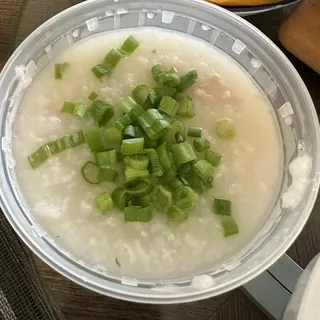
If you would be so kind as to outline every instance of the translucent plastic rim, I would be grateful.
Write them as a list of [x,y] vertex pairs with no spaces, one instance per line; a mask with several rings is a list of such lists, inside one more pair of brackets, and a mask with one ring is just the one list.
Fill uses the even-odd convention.
[[[97,273],[82,266],[57,250],[48,252],[48,246],[45,247],[45,243],[32,235],[32,229],[27,230],[21,219],[15,212],[21,210],[18,203],[12,204],[12,198],[10,194],[11,187],[6,174],[3,170],[5,164],[3,152],[2,153],[0,173],[0,178],[2,182],[1,195],[1,206],[7,218],[15,230],[26,244],[43,260],[54,269],[68,278],[89,289],[114,297],[132,301],[148,303],[177,303],[198,300],[218,295],[242,285],[261,273],[276,261],[291,245],[301,231],[307,220],[314,204],[319,186],[319,177],[316,177],[305,202],[303,211],[298,222],[291,231],[286,241],[279,241],[278,247],[266,257],[263,251],[267,249],[267,243],[255,255],[256,264],[246,273],[238,274],[223,285],[215,286],[202,290],[161,292],[152,290],[149,286],[144,288],[143,281],[141,286],[135,286],[126,282],[117,282],[107,276],[101,276]],[[247,35],[241,35],[244,41],[250,43],[257,41],[263,43],[277,60],[277,64],[281,64],[285,79],[284,83],[290,79],[291,85],[300,95],[304,102],[306,114],[311,122],[310,127],[313,134],[314,145],[319,151],[319,127],[315,110],[311,99],[306,88],[298,74],[283,53],[265,36],[258,30],[245,21],[231,13],[214,5],[197,0],[185,0],[183,4],[191,9],[197,8],[202,11],[206,19],[218,17],[224,26],[232,23]],[[101,0],[94,0],[81,3],[60,13],[46,22],[33,32],[18,48],[11,57],[1,73],[0,80],[0,96],[6,97],[6,92],[1,92],[6,80],[12,76],[12,70],[16,64],[16,60],[26,47],[30,46],[37,41],[39,34],[44,34],[48,29],[57,27],[61,21],[66,21],[72,15],[88,13],[92,8],[105,7],[107,1]],[[154,1],[130,0],[122,0],[120,4],[130,3],[141,7],[148,7],[148,3],[154,5]],[[161,10],[170,10],[171,6],[181,5],[181,0],[166,0],[161,5]],[[313,153],[313,172],[319,172],[320,167],[319,154]],[[1,108],[1,120],[3,124],[7,112]],[[270,65],[273,57],[264,56],[265,61]],[[1,131],[1,137],[5,136],[4,127],[2,124]],[[233,35],[237,37],[238,29],[234,28]],[[108,4],[114,3],[108,0]]]

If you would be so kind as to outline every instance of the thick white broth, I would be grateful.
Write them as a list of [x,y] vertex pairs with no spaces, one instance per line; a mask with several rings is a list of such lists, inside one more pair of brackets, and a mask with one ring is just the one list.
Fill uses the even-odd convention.
[[[145,278],[181,277],[193,272],[200,272],[222,262],[236,253],[251,241],[267,217],[269,208],[277,191],[281,172],[279,139],[271,108],[263,95],[241,68],[236,65],[232,60],[213,48],[193,38],[154,29],[142,29],[104,34],[74,45],[64,52],[38,75],[26,94],[17,117],[14,132],[14,149],[17,176],[34,217],[55,240],[77,258],[94,266],[98,265],[113,273]],[[91,121],[60,113],[63,101],[70,101],[88,103],[88,95],[93,91],[97,92],[101,100],[116,105],[139,84],[155,85],[150,68],[159,62],[169,68],[174,66],[181,75],[195,68],[198,73],[198,82],[186,92],[193,98],[197,114],[194,118],[185,121],[188,126],[203,128],[203,136],[211,140],[211,149],[224,155],[222,161],[215,174],[214,187],[201,197],[197,207],[190,214],[188,220],[180,224],[168,223],[164,214],[156,213],[150,223],[130,223],[124,221],[123,213],[115,208],[103,216],[95,206],[95,197],[104,191],[112,192],[116,184],[106,183],[91,186],[81,176],[80,169],[86,161],[94,159],[86,144],[72,149],[51,158],[37,169],[31,169],[26,157],[44,143],[92,125]],[[119,63],[110,77],[99,81],[89,69],[101,62],[108,51],[114,47],[119,47],[131,33],[139,40],[140,46],[133,54]],[[212,211],[214,197],[229,198],[232,202],[232,214],[239,226],[240,234],[225,238],[219,219]],[[229,118],[236,124],[237,134],[233,140],[223,140],[216,137],[214,130],[215,121],[222,118]],[[61,80],[54,79],[54,63],[69,62],[70,66]]]

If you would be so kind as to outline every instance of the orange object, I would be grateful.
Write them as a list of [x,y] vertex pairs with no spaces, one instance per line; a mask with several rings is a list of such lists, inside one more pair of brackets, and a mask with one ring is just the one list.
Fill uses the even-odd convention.
[[208,1],[218,5],[225,6],[253,6],[262,5],[280,2],[282,0],[206,0]]
[[320,73],[320,0],[304,0],[298,7],[281,26],[279,32],[279,39],[285,48],[317,72]]

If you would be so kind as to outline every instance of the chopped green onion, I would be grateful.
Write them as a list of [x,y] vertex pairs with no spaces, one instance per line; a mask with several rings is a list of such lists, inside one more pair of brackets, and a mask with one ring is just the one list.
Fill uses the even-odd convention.
[[181,222],[185,221],[188,217],[188,214],[178,207],[176,206],[172,206],[167,213],[167,219],[172,222]]
[[95,66],[91,69],[91,70],[94,75],[99,79],[103,77],[105,75],[109,75],[111,72],[110,67],[103,64],[99,64]]
[[180,79],[178,75],[176,73],[172,72],[168,72],[166,73],[160,77],[158,82],[160,86],[167,87],[176,88],[180,83]]
[[216,153],[212,151],[208,150],[205,154],[204,159],[210,163],[214,167],[218,167],[218,166],[220,162],[222,157],[221,154]]
[[119,173],[115,170],[111,168],[105,167],[100,167],[98,176],[99,180],[103,181],[112,182],[117,178],[118,174]]
[[172,164],[170,159],[169,156],[167,149],[167,143],[165,140],[160,146],[156,148],[156,151],[158,155],[159,160],[163,169],[166,170],[172,167]]
[[168,72],[163,65],[159,64],[154,66],[153,66],[151,70],[153,77],[156,82],[158,82],[161,76],[162,76]]
[[124,210],[124,209],[127,205],[129,200],[128,197],[128,193],[126,189],[122,188],[118,188],[114,189],[111,195],[111,197],[114,203],[120,210]]
[[169,210],[173,203],[172,194],[169,190],[164,187],[160,185],[157,185],[154,189],[152,193],[152,197],[153,203],[157,211],[162,213],[162,212],[166,213]]
[[175,137],[177,143],[180,143],[185,141],[185,140],[182,134],[180,133],[182,132],[176,132]]
[[152,176],[157,177],[159,177],[163,175],[163,172],[161,164],[157,153],[155,149],[145,149],[145,151],[148,156],[150,161],[151,167]]
[[187,186],[183,186],[173,191],[175,192],[174,193],[174,199],[175,203],[179,208],[187,210],[192,209],[196,204],[198,200],[198,195],[191,187]]
[[104,138],[107,143],[109,142],[112,143],[120,143],[122,140],[122,134],[121,130],[116,129],[118,128],[113,127],[109,127],[104,130]]
[[128,113],[132,110],[138,105],[139,105],[130,95],[123,100],[121,102],[118,106],[124,113]]
[[177,116],[178,115],[185,117],[191,118],[195,116],[194,104],[193,104],[192,100],[189,96],[179,93],[174,96],[174,99],[179,102],[179,108],[177,112]]
[[144,138],[135,138],[131,139],[124,139],[122,142],[121,149],[121,153],[124,155],[131,155],[140,154],[144,153]]
[[115,149],[112,149],[112,150],[100,152],[98,152],[94,154],[96,161],[97,165],[100,166],[116,164],[118,162],[117,159],[117,154]]
[[215,213],[219,215],[230,216],[231,216],[231,201],[226,199],[215,198],[214,201],[214,205]]
[[176,142],[175,135],[178,131],[179,132],[181,133],[183,138],[185,139],[186,137],[186,132],[185,134],[186,129],[184,124],[180,121],[178,120],[174,120],[171,124],[171,129],[167,135],[166,137],[169,144],[170,143],[174,143]]
[[136,134],[135,127],[131,125],[130,125],[126,127],[125,126],[123,133],[124,138],[126,139],[135,138],[136,136]]
[[233,217],[225,216],[221,218],[224,231],[224,236],[226,237],[237,234],[239,233],[239,229],[237,224]]
[[187,133],[188,136],[191,137],[198,137],[200,138],[202,134],[202,128],[188,128]]
[[139,44],[137,40],[132,36],[132,35],[128,37],[123,44],[122,43],[121,50],[123,50],[126,54],[130,54],[132,53],[138,48]]
[[[167,87],[161,87],[157,88],[154,88],[149,90],[149,97],[151,105],[157,107],[160,102],[162,98],[162,97],[166,96],[173,97],[176,92],[176,89]],[[146,109],[145,107],[144,109]]]
[[172,151],[174,156],[174,161],[177,166],[178,164],[178,166],[183,164],[194,160],[198,158],[197,157],[193,150],[191,145],[186,141],[178,144],[172,145],[171,148]]
[[82,117],[85,115],[87,110],[87,106],[84,104],[80,103],[64,102],[61,112],[68,113]]
[[90,101],[94,101],[98,96],[99,95],[95,92],[91,92],[91,93],[88,97],[88,98]]
[[132,95],[135,100],[141,105],[144,105],[147,100],[147,99],[149,95],[149,87],[146,85],[139,85],[132,91]]
[[124,208],[124,212],[125,220],[131,222],[147,222],[151,220],[152,218],[152,205],[149,206],[144,208],[143,208],[139,206],[133,206]]
[[96,198],[95,200],[98,207],[102,212],[103,213],[105,213],[113,207],[113,203],[112,199],[109,194],[110,193],[105,192],[103,193],[97,197]]
[[128,182],[133,181],[137,179],[141,179],[148,178],[149,176],[149,171],[146,169],[135,169],[127,165],[125,169],[125,176],[126,182]]
[[149,157],[145,155],[133,155],[131,156],[125,156],[124,159],[125,164],[126,164],[135,169],[145,169],[148,167],[149,161]]
[[91,161],[87,161],[83,167],[81,168],[81,172],[82,176],[88,183],[93,184],[99,184],[101,181],[98,176],[99,172],[99,168],[98,167],[95,163]]
[[166,114],[171,117],[173,117],[175,116],[177,111],[179,108],[179,103],[175,100],[172,98],[168,96],[164,96],[161,100],[161,101],[158,108],[159,111]]
[[176,171],[171,166],[171,168],[167,170],[164,172],[162,177],[161,178],[161,183],[164,185],[169,185],[173,180],[176,176]]
[[82,130],[79,131],[72,134],[64,136],[57,140],[49,142],[43,145],[37,150],[28,156],[28,160],[32,168],[35,169],[43,163],[50,157],[55,155],[67,149],[77,147],[85,142],[84,136]]
[[210,143],[208,139],[204,138],[197,138],[195,139],[194,139],[193,143],[194,147],[196,150],[196,151],[200,152],[205,151],[205,150],[210,148]]
[[130,198],[139,198],[147,195],[151,192],[153,187],[149,179],[140,179],[142,178],[131,181],[130,181],[127,183],[126,184],[127,191]]
[[115,121],[114,125],[117,129],[121,131],[122,130],[127,126],[133,124],[135,120],[135,115],[133,115],[130,113],[131,114],[126,114],[119,119],[120,120]]
[[68,67],[69,67],[69,63],[65,62],[66,63],[56,64],[55,65],[55,79],[62,79],[63,74]]
[[90,111],[90,112],[95,120],[95,121],[99,126],[103,126],[113,117],[114,113],[114,107],[111,105],[99,100],[95,100],[92,104]]
[[111,73],[120,60],[124,57],[123,53],[118,50],[113,48],[114,49],[111,49],[107,55],[104,60],[104,66],[105,66],[110,70],[110,74]]
[[236,128],[235,126],[230,119],[223,119],[216,122],[216,132],[217,136],[223,139],[231,139],[235,137],[236,133]]
[[196,70],[193,70],[180,77],[180,83],[177,87],[178,92],[181,92],[185,90],[195,83],[197,79],[197,74]]
[[190,187],[200,193],[206,192],[205,191],[209,188],[211,188],[211,185],[209,181],[208,183],[209,178],[205,183],[202,178],[194,174],[191,175],[183,178],[186,179]]
[[179,178],[175,176],[171,181],[169,184],[170,188],[174,190],[175,190],[179,188],[184,186],[184,184]]
[[207,181],[207,178],[210,177],[212,178],[213,174],[213,167],[210,163],[203,159],[197,160],[198,161],[193,164],[193,170],[198,176],[202,177],[204,181]]
[[85,132],[86,139],[90,149],[94,152],[100,152],[105,150],[103,139],[101,133],[100,128],[96,127],[94,127],[87,129]]

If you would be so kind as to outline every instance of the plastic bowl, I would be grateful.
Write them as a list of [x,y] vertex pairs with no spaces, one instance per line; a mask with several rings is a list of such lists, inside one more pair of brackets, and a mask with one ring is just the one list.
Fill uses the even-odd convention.
[[[2,72],[0,79],[0,96],[1,106],[0,113],[2,150],[0,159],[1,207],[13,227],[27,245],[50,266],[65,276],[86,287],[101,293],[118,298],[147,303],[176,303],[196,300],[218,295],[241,285],[260,274],[279,258],[290,246],[303,228],[315,201],[319,184],[319,129],[317,117],[312,101],[304,84],[291,64],[278,48],[258,30],[248,23],[235,15],[219,7],[197,0],[179,0],[148,1],[144,0],[111,0],[86,1],[63,12],[49,20],[32,33],[20,46],[11,57]],[[141,27],[145,26],[168,29],[188,34],[208,42],[234,59],[252,78],[261,89],[272,104],[283,144],[283,169],[281,186],[266,222],[252,242],[234,257],[204,274],[180,279],[161,279],[145,280],[114,276],[91,267],[73,257],[55,244],[53,240],[32,217],[16,179],[14,167],[15,163],[12,153],[12,127],[19,104],[32,80],[57,54],[79,40],[100,32],[117,29]],[[283,201],[288,204],[289,192],[294,192],[295,205],[284,208]],[[300,161],[299,169],[290,174],[289,169],[298,164],[294,159]],[[312,165],[309,169],[305,164],[305,159],[312,159]]]

